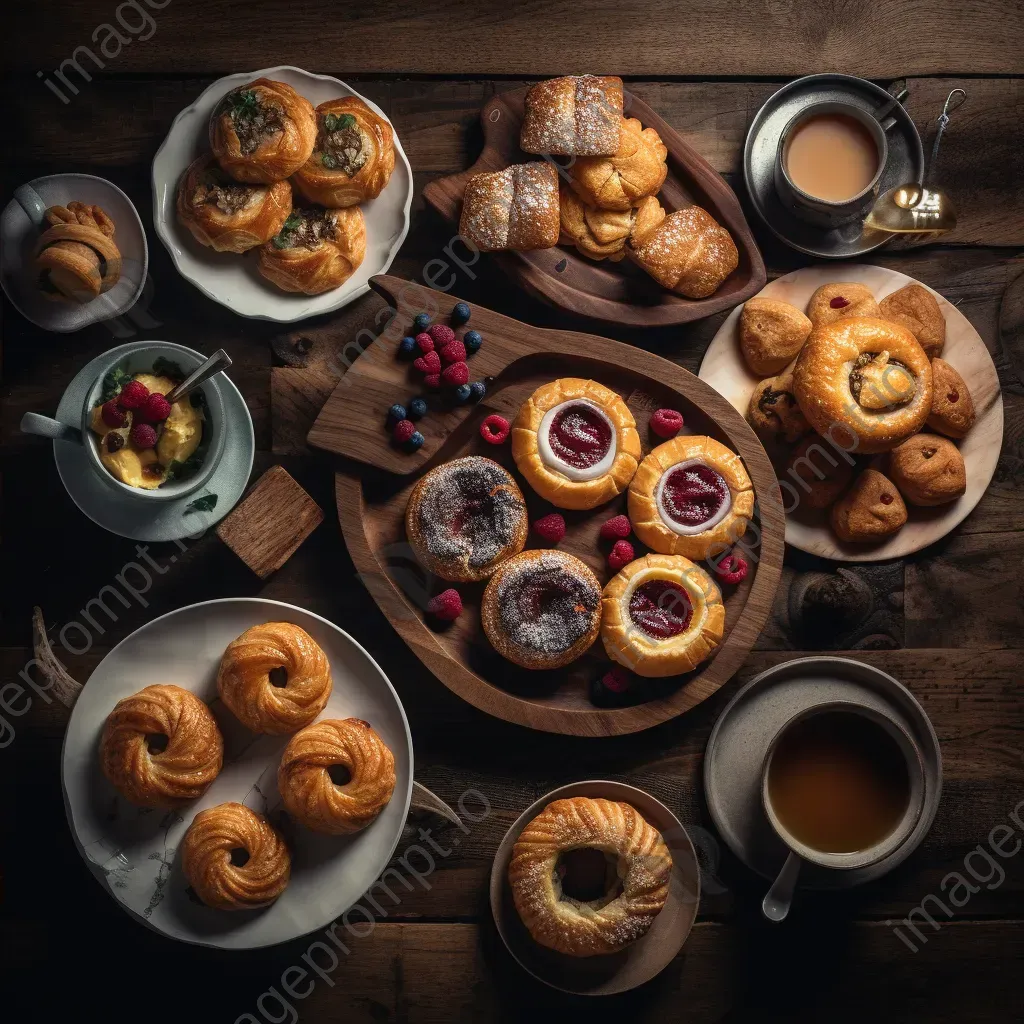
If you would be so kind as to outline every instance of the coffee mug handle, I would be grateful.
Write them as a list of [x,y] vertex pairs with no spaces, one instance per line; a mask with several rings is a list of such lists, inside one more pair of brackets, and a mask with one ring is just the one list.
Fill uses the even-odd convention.
[[796,885],[803,861],[801,857],[794,852],[790,852],[782,869],[763,901],[762,906],[763,915],[769,920],[775,922],[780,922],[786,918],[790,909]]
[[81,429],[65,424],[55,419],[32,412],[26,412],[22,417],[20,428],[22,432],[56,440],[60,440],[81,445],[84,444]]
[[39,227],[43,225],[45,212],[47,208],[46,204],[35,190],[28,183],[18,187],[14,192],[14,197],[35,226]]

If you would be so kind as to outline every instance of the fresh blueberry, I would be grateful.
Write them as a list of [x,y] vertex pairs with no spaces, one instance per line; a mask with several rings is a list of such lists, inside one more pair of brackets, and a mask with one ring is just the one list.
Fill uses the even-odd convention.
[[457,325],[467,323],[470,319],[471,313],[470,308],[466,302],[459,302],[453,308],[451,312],[451,319],[452,323]]
[[482,381],[477,381],[469,385],[472,393],[472,399],[475,401],[479,401],[486,395],[487,389],[485,383]]
[[391,426],[407,418],[407,412],[405,407],[399,403],[395,403],[390,408],[388,412],[388,421]]
[[407,446],[410,451],[414,451],[420,448],[424,444],[425,438],[418,430],[412,434],[407,443]]
[[459,404],[463,404],[469,401],[472,396],[472,390],[470,384],[464,384],[457,387],[454,392],[455,399]]
[[409,419],[415,421],[426,415],[428,408],[427,402],[423,398],[417,397],[410,400],[408,404],[407,414]]
[[414,336],[404,336],[399,343],[399,351],[402,356],[411,356],[417,351],[417,347]]
[[414,319],[414,326],[419,333],[427,330],[431,323],[431,319],[429,315],[425,313],[418,313]]
[[482,344],[482,337],[478,331],[471,330],[466,332],[463,338],[463,342],[468,353],[472,354],[478,351]]

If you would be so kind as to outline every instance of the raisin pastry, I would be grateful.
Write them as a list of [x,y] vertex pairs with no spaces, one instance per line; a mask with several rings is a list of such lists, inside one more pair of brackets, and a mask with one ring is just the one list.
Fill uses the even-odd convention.
[[45,211],[44,220],[49,226],[38,239],[34,251],[33,268],[41,294],[46,298],[61,302],[85,303],[110,290],[120,280],[122,264],[121,254],[114,240],[115,224],[101,207],[72,201],[67,206],[52,206]]
[[293,182],[304,198],[310,202],[331,208],[347,207],[375,198],[388,184],[395,165],[395,153],[392,126],[358,97],[348,96],[321,103],[315,110],[317,136],[311,157],[294,173]]
[[633,226],[635,215],[634,208],[623,211],[601,209],[585,204],[570,188],[563,186],[560,193],[560,244],[574,245],[579,252],[591,259],[618,262],[625,257],[625,245]]
[[911,283],[883,298],[879,304],[882,316],[907,328],[913,334],[928,356],[933,359],[940,354],[944,346],[946,331],[945,319],[937,301],[931,291],[917,283]]
[[833,505],[830,517],[832,527],[837,536],[845,542],[870,543],[883,540],[899,531],[907,521],[907,510],[903,500],[894,484],[881,472],[870,468],[864,470],[857,478],[848,492]]
[[538,83],[529,90],[525,98],[523,121],[520,134],[520,145],[524,152],[539,155],[588,156],[614,155],[618,149],[623,111],[623,86],[621,78],[584,75],[557,78]]
[[578,378],[561,378],[537,389],[522,406],[512,426],[512,454],[520,471],[537,494],[558,507],[569,509],[588,509],[607,502],[625,490],[636,471],[641,454],[640,440],[632,414],[619,395],[595,381]]
[[266,185],[238,183],[223,172],[211,154],[204,154],[191,163],[179,182],[176,205],[178,221],[187,228],[199,243],[218,251],[241,253],[267,242],[281,230],[292,209],[292,188],[287,180]]
[[944,504],[955,500],[966,492],[966,468],[962,454],[952,442],[941,436],[923,433],[914,436],[892,450],[889,456],[889,475],[905,499],[912,504],[926,507]]
[[707,573],[687,558],[673,555],[649,554],[628,564],[605,586],[602,597],[601,637],[608,657],[642,677],[665,677],[690,672],[709,657],[721,642],[724,634],[725,610],[719,588]]
[[745,360],[752,372],[762,376],[777,374],[793,361],[805,343],[812,328],[811,319],[789,303],[768,298],[754,297],[745,303],[739,319],[740,347]]
[[940,358],[934,358],[931,363],[933,382],[932,406],[926,422],[927,426],[947,436],[959,439],[964,437],[974,424],[976,416],[973,399],[967,386],[960,374],[948,363]]
[[853,477],[854,461],[846,452],[837,449],[821,436],[811,433],[791,453],[786,466],[784,485],[798,494],[798,503],[817,511],[830,507],[846,489]]
[[357,207],[334,209],[315,207],[294,209],[278,233],[258,250],[258,269],[261,275],[285,291],[316,295],[335,289],[349,279],[362,262],[366,252],[366,230],[362,211]]
[[623,211],[628,210],[644,197],[657,194],[667,175],[667,149],[654,128],[643,128],[639,120],[631,118],[621,120],[618,146],[616,152],[610,156],[579,156],[568,169],[571,186],[588,205],[605,209]]
[[711,437],[681,435],[656,447],[642,462],[629,486],[628,511],[636,536],[657,553],[699,559],[722,552],[743,536],[755,505],[752,484],[739,456]]
[[808,422],[795,398],[792,366],[781,373],[760,382],[753,390],[748,408],[747,419],[762,441],[781,440],[790,443],[797,441],[810,429]]
[[515,250],[520,251],[553,247],[559,242],[560,224],[558,173],[553,165],[541,161],[509,166],[501,171],[474,175],[465,186],[459,233],[481,251]]
[[287,83],[261,78],[227,93],[214,110],[209,127],[210,146],[221,168],[234,180],[250,183],[272,183],[287,178],[298,170],[309,158],[316,140],[317,130],[312,104]]
[[846,317],[883,317],[872,292],[865,285],[849,282],[823,284],[812,295],[808,303],[807,316],[815,327],[831,323]]
[[795,396],[805,416],[818,433],[842,444],[859,454],[887,451],[921,429],[931,410],[933,393],[931,365],[919,343],[905,327],[876,317],[845,317],[824,326],[816,326],[799,355],[794,370]]

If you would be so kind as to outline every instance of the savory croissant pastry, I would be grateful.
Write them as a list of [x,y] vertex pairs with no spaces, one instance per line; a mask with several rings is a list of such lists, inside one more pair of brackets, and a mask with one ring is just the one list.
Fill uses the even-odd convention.
[[113,287],[121,276],[121,254],[113,239],[115,228],[113,220],[99,207],[72,201],[67,207],[55,206],[45,210],[44,218],[50,226],[37,240],[33,264],[40,290],[45,297],[59,301],[85,303]]
[[209,127],[210,144],[218,163],[235,180],[252,183],[271,183],[285,179],[299,169],[309,158],[315,142],[317,131],[312,104],[287,84],[262,78],[229,92],[214,110]]
[[342,209],[304,208],[294,210],[279,233],[259,249],[258,268],[262,275],[285,291],[316,295],[337,288],[347,280],[361,264],[366,250],[365,224],[361,210],[354,206]]
[[347,207],[376,197],[386,186],[394,169],[395,157],[392,127],[388,121],[373,111],[360,98],[349,96],[327,101],[316,108],[317,137],[311,157],[294,173],[294,183],[302,195],[311,202],[333,208]]
[[503,171],[478,174],[471,178],[465,187],[459,233],[481,251],[513,250],[520,251],[553,247],[558,243],[560,227],[558,173],[552,164],[540,161],[508,166]]
[[654,128],[644,128],[639,120],[631,118],[621,120],[618,148],[611,156],[579,156],[568,169],[571,185],[587,204],[610,210],[627,210],[643,197],[657,193],[667,177],[667,149]]
[[520,134],[520,145],[524,152],[541,155],[610,155],[615,153],[619,143],[619,128],[623,111],[623,87],[621,78],[584,75],[561,77],[541,82],[532,87],[526,95],[524,117]]
[[580,253],[594,260],[608,259],[614,262],[622,260],[625,255],[625,245],[633,225],[636,209],[620,211],[604,209],[586,205],[571,189],[563,186],[560,195],[560,243],[575,246]]
[[292,209],[292,190],[288,180],[266,185],[241,183],[229,178],[221,169],[211,154],[204,154],[190,164],[179,183],[176,206],[179,222],[189,229],[199,243],[219,251],[240,253],[266,242],[280,231]]

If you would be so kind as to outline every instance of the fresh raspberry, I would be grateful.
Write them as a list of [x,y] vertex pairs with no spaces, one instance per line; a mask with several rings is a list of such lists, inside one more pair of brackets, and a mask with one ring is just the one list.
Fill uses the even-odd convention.
[[158,423],[167,419],[171,411],[171,405],[163,394],[154,392],[149,395],[137,412],[138,417],[148,423]]
[[443,621],[453,621],[458,618],[463,609],[462,599],[457,590],[450,588],[428,600],[427,612],[436,619]]
[[128,382],[122,389],[118,397],[118,404],[125,409],[136,409],[142,406],[149,394],[149,390],[142,382],[133,380]]
[[850,304],[849,300],[841,296],[836,296],[829,301],[830,308],[835,309],[840,309]]
[[425,374],[439,374],[441,369],[441,361],[439,356],[436,352],[430,351],[416,359],[413,364],[416,369]]
[[533,529],[541,538],[552,544],[556,544],[562,540],[566,532],[565,518],[560,513],[550,513],[533,523]]
[[624,539],[628,537],[632,530],[631,523],[628,517],[624,513],[610,519],[603,524],[600,529],[600,538],[607,540]]
[[409,441],[416,429],[415,425],[411,420],[403,419],[395,424],[392,433],[393,440],[398,444],[404,444]]
[[130,432],[130,439],[135,446],[141,449],[155,448],[157,441],[157,433],[153,426],[143,423],[134,425]]
[[609,670],[600,680],[605,688],[614,693],[625,693],[630,687],[630,676],[622,666],[614,665]]
[[439,350],[457,339],[453,330],[449,326],[442,324],[435,324],[428,328],[427,332]]
[[484,440],[496,445],[501,444],[507,439],[510,429],[510,423],[503,417],[496,414],[491,414],[481,423],[480,432]]
[[440,386],[441,378],[439,373],[432,373],[434,374],[429,374],[424,377],[424,385],[429,389],[438,389]]
[[434,339],[427,332],[421,332],[415,336],[415,343],[421,352],[426,353],[434,350]]
[[107,402],[102,406],[101,415],[103,421],[107,426],[115,428],[123,426],[127,420],[127,416],[125,411],[119,407],[116,397]]
[[447,364],[466,361],[467,356],[467,352],[464,344],[460,341],[456,339],[443,347],[440,351],[440,356],[443,362]]
[[658,436],[666,439],[676,436],[684,425],[683,417],[678,411],[670,409],[658,409],[650,418],[650,429]]
[[730,554],[721,559],[715,567],[716,574],[724,584],[738,584],[747,576],[749,567],[745,559],[734,554]]
[[463,361],[450,364],[442,370],[441,375],[442,382],[448,386],[460,386],[468,383],[469,375],[468,365]]
[[607,563],[612,570],[617,572],[634,559],[634,550],[632,545],[626,540],[620,539],[614,545],[608,556]]

